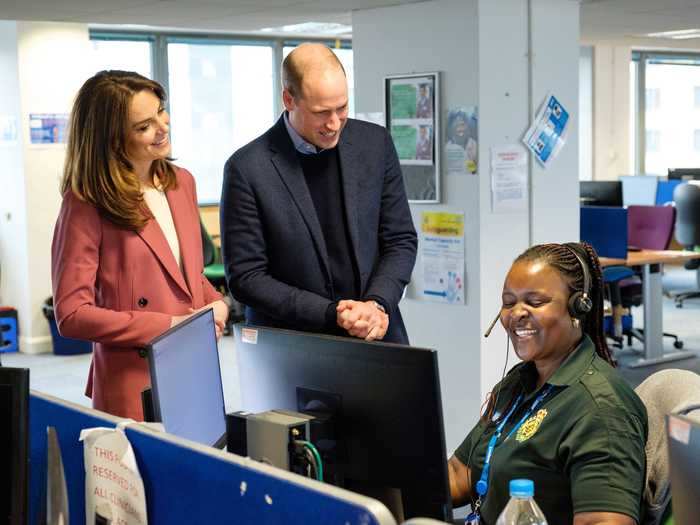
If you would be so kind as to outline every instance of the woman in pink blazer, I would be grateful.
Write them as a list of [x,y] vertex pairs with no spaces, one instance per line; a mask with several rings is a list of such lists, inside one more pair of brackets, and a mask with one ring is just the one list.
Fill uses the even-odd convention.
[[52,279],[55,310],[59,331],[63,336],[93,341],[93,357],[86,392],[96,408],[115,415],[143,420],[140,393],[150,384],[147,361],[138,355],[138,349],[197,310],[213,306],[218,336],[223,329],[229,311],[221,296],[203,276],[203,256],[195,184],[191,173],[170,163],[169,117],[164,108],[165,92],[159,84],[135,73],[119,71],[103,71],[86,81],[78,93],[72,112],[62,187],[63,199],[52,242]]

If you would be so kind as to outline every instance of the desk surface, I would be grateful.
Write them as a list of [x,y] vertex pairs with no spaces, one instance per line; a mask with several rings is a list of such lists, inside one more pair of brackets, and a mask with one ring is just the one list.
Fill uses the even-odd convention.
[[618,259],[614,258],[600,257],[600,263],[602,267],[619,265],[626,266],[640,266],[648,264],[682,263],[689,260],[696,259],[700,259],[700,253],[691,251],[677,250],[641,250],[637,251],[629,251],[627,254],[627,259]]

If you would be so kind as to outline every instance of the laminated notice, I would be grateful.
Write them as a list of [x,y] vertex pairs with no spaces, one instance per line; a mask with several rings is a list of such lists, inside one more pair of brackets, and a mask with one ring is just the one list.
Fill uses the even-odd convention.
[[100,427],[83,430],[79,436],[84,445],[86,520],[86,524],[94,525],[97,514],[113,525],[147,525],[147,516],[144,486],[138,468],[132,447],[123,429],[120,426],[114,429]]

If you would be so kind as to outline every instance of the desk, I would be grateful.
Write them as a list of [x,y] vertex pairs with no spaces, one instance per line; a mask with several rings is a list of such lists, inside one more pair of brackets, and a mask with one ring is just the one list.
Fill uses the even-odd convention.
[[663,302],[661,270],[664,263],[682,263],[689,260],[700,258],[700,253],[687,251],[665,250],[641,250],[628,252],[626,259],[600,258],[601,266],[642,266],[643,270],[644,351],[644,356],[627,366],[634,368],[697,356],[693,351],[676,351],[664,354],[663,337]]

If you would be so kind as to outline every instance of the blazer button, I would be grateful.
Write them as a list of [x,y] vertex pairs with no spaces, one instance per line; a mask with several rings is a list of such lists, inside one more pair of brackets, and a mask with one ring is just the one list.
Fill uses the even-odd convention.
[[148,303],[148,301],[145,297],[141,297],[138,301],[138,305],[141,307],[145,307]]

